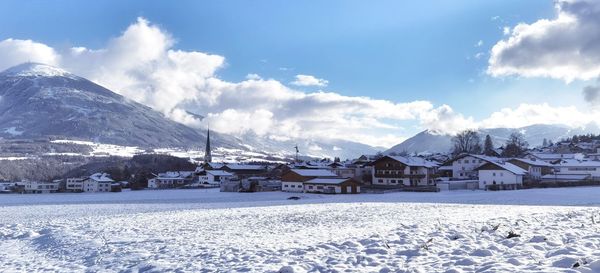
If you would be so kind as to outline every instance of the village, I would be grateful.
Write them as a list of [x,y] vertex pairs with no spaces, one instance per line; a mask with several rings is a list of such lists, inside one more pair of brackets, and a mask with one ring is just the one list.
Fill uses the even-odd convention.
[[[291,163],[224,163],[214,162],[211,155],[210,136],[207,140],[205,155],[194,170],[175,170],[152,174],[144,188],[149,190],[176,189],[219,188],[221,192],[252,192],[279,191],[296,193],[347,194],[372,193],[382,193],[402,191],[417,192],[433,192],[459,190],[512,190],[537,188],[600,185],[600,140],[589,137],[574,137],[555,143],[548,142],[542,147],[523,150],[520,156],[507,157],[505,149],[513,144],[508,143],[500,148],[488,147],[475,149],[478,153],[433,154],[409,155],[388,154],[364,155],[352,160],[329,159],[301,160],[297,158]],[[0,193],[54,193],[58,192],[89,193],[119,192],[129,187],[129,181],[114,181],[108,173],[100,172],[81,177],[71,177],[48,182],[38,181],[0,182]]]

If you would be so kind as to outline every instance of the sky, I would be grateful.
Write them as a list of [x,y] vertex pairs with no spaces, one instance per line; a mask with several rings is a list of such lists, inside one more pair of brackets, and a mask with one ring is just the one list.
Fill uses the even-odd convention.
[[[76,1],[8,1],[0,2],[0,70],[28,61],[50,64],[85,77],[126,97],[152,107],[174,120],[196,128],[210,126],[215,130],[236,135],[251,134],[276,139],[306,138],[310,139],[341,138],[375,146],[390,147],[423,130],[452,134],[468,128],[519,127],[538,123],[583,126],[599,119],[600,88],[596,80],[600,73],[600,10],[600,4],[590,0],[528,1],[497,0],[387,1]],[[196,119],[191,113],[206,116],[203,120]]]

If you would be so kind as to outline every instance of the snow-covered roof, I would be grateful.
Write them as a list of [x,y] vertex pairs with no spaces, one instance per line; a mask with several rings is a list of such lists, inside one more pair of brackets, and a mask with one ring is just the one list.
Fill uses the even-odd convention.
[[215,176],[233,176],[233,174],[226,171],[220,170],[207,170],[206,173]]
[[567,154],[549,153],[529,153],[530,155],[538,158],[544,160],[548,160],[567,159],[571,159],[575,158],[576,154]]
[[600,161],[586,160],[567,159],[563,159],[565,160],[562,160],[554,166],[565,167],[600,167]]
[[488,162],[500,162],[504,160],[502,159],[497,157],[491,156],[482,155],[472,154],[462,154],[452,159],[452,161],[463,158],[469,156]]
[[506,162],[488,162],[488,163],[476,169],[477,170],[478,170],[482,167],[488,164],[492,164],[510,172],[517,175],[524,175],[528,173],[528,172],[521,168],[513,164]]
[[92,175],[91,174],[90,179],[91,179],[98,182],[113,182],[115,181],[111,179],[109,174],[105,173],[96,173]]
[[386,156],[400,162],[408,166],[421,167],[431,168],[439,166],[438,165],[438,164],[434,162],[426,160],[426,159],[419,157],[413,157],[393,156]]
[[169,171],[171,172],[159,173],[157,177],[160,178],[180,178],[182,179],[191,175],[194,172],[188,171]]
[[513,158],[513,160],[521,161],[521,162],[534,166],[552,167],[553,165],[544,161],[540,160],[534,160],[522,158]]
[[211,168],[215,169],[219,169],[223,167],[225,165],[222,163],[215,163],[209,162],[211,163],[207,163]]
[[290,170],[302,176],[311,177],[335,177],[338,176],[334,173],[328,170],[322,169],[292,169]]
[[307,181],[304,183],[313,184],[340,184],[350,179],[346,178],[316,178]]
[[438,170],[453,170],[453,167],[448,165],[446,165],[439,167]]
[[261,165],[256,165],[238,164],[227,164],[226,167],[233,170],[264,170],[265,168],[265,166]]
[[584,180],[590,178],[591,174],[560,174],[556,173],[558,174],[547,174],[540,177],[544,180]]

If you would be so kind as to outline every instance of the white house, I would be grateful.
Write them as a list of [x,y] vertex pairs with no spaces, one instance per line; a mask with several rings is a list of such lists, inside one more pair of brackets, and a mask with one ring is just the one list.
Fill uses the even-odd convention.
[[66,190],[72,192],[83,192],[84,185],[83,187],[84,181],[88,178],[86,177],[81,177],[77,178],[67,178],[66,181]]
[[304,192],[304,182],[317,178],[339,178],[336,174],[328,170],[324,169],[291,169],[283,174],[281,178],[282,184],[282,191],[291,192]]
[[550,163],[554,163],[561,160],[574,159],[579,157],[583,158],[583,154],[568,153],[570,154],[550,153],[540,153],[533,152],[526,154],[525,158],[544,161]]
[[23,181],[21,182],[17,182],[17,184],[23,185],[23,189],[25,193],[50,193],[58,191],[59,187],[59,183],[51,182],[28,181],[27,181]]
[[110,192],[112,183],[114,182],[107,173],[96,173],[92,175],[87,179],[83,181],[83,191],[86,192]]
[[521,158],[514,158],[508,161],[508,162],[522,168],[527,171],[526,177],[531,180],[536,181],[541,181],[542,176],[553,173],[554,169],[554,165],[544,161],[535,159]]
[[360,185],[357,181],[352,178],[314,178],[303,183],[303,188],[304,192],[311,193],[320,193],[351,194],[355,194],[360,193]]
[[15,183],[11,182],[0,182],[0,193],[9,193],[13,191],[13,187],[15,186]]
[[480,155],[470,154],[462,154],[443,165],[451,164],[452,178],[457,179],[475,179],[478,177],[478,173],[476,169],[486,163],[493,162],[497,162],[502,160],[496,157]]
[[561,161],[554,165],[555,173],[559,175],[564,174],[586,174],[591,176],[591,179],[600,179],[600,161],[569,159],[561,160]]
[[219,186],[221,182],[225,182],[230,179],[234,178],[234,174],[231,173],[226,171],[220,170],[206,170],[200,175],[198,177],[200,184],[208,185]]
[[483,189],[486,190],[491,188],[502,189],[516,189],[523,184],[523,177],[528,173],[525,170],[513,164],[506,162],[488,162],[477,168],[476,171],[478,171],[479,189]]
[[148,180],[148,188],[158,189],[171,188],[179,187],[184,185],[192,180],[192,176],[194,172],[190,171],[172,171],[170,172],[160,173],[155,177]]

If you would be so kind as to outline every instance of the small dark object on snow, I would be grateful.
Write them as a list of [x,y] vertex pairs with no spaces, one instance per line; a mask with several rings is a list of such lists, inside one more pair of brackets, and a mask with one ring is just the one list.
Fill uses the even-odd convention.
[[580,265],[579,261],[577,262],[574,264],[573,264],[572,268],[576,268],[580,267]]
[[518,237],[521,237],[521,235],[516,233],[515,232],[511,230],[510,232],[509,230],[509,233],[507,237],[507,239]]
[[301,198],[296,196],[292,196],[287,198],[289,200],[298,200]]

